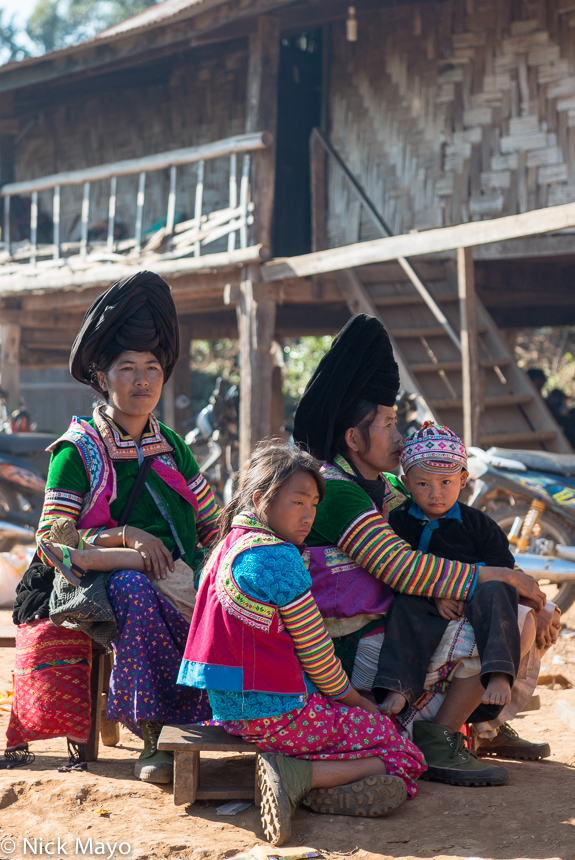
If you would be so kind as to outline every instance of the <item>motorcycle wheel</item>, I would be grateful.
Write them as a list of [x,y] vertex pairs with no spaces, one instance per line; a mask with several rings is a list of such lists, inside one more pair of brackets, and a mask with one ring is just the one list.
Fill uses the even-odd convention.
[[[548,539],[567,546],[575,546],[575,528],[553,512],[546,510],[539,517],[537,522],[540,529],[538,538]],[[490,502],[483,508],[487,514],[495,520],[507,535],[516,517],[524,518],[529,509],[529,505],[521,501],[514,504],[495,500]],[[549,599],[559,606],[563,614],[575,601],[575,582],[560,584],[555,594],[549,594]]]

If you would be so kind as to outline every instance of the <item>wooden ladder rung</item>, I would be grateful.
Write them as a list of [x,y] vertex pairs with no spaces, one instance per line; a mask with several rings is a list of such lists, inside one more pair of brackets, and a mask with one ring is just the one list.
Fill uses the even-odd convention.
[[254,786],[230,787],[230,784],[212,785],[205,787],[200,783],[195,795],[196,799],[203,800],[217,799],[218,800],[254,800]]
[[[482,404],[484,408],[497,408],[522,405],[533,401],[533,396],[529,394],[519,394],[515,395],[504,395],[484,398]],[[463,399],[434,399],[430,401],[433,407],[439,409],[463,409]]]
[[[446,330],[441,326],[428,326],[424,327],[417,327],[409,328],[393,329],[389,332],[395,339],[410,338],[416,338],[423,337],[427,338],[432,337],[448,337]],[[486,330],[482,328],[477,328],[478,333],[482,333]]]
[[[436,364],[430,362],[414,363],[408,365],[410,369],[414,374],[429,373],[435,373],[440,371],[449,372],[461,372],[461,362],[457,361],[449,361],[447,362],[440,362]],[[492,369],[495,367],[505,367],[510,365],[510,359],[490,359],[479,362],[484,369]]]
[[396,329],[391,330],[391,334],[395,339],[410,338],[429,337],[448,336],[445,330],[442,326],[426,327],[419,327]]
[[557,437],[555,431],[550,430],[548,431],[535,431],[486,435],[482,436],[480,441],[481,447],[487,448],[492,447],[514,447],[519,444],[532,444],[542,442],[551,441]]
[[[423,299],[419,294],[409,294],[402,295],[400,294],[388,296],[371,296],[374,304],[378,307],[390,307],[410,305],[420,305],[424,303]],[[455,293],[439,294],[432,296],[437,303],[441,304],[458,301],[458,295]],[[367,289],[370,293],[370,288],[368,285]]]

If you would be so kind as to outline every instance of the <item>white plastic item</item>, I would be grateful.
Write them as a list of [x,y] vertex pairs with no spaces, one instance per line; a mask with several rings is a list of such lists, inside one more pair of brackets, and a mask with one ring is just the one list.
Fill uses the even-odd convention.
[[14,602],[16,595],[16,588],[22,578],[23,570],[19,571],[5,558],[4,554],[0,554],[0,607],[4,607],[11,606]]

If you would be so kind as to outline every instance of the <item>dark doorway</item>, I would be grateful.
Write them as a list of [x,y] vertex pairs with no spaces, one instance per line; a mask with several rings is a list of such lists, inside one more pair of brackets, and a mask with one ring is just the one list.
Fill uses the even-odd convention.
[[313,30],[282,39],[280,57],[278,89],[278,116],[275,195],[273,234],[273,251],[276,256],[290,256],[311,252],[310,162],[309,151],[309,140],[312,129],[320,124],[321,114],[322,58],[322,30]]

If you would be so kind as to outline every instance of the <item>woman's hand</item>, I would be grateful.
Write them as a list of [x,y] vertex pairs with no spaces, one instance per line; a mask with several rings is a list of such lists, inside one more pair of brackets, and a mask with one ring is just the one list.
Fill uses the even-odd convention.
[[478,570],[478,582],[495,581],[499,581],[506,582],[515,587],[519,595],[525,604],[531,606],[538,614],[543,608],[547,600],[546,596],[539,586],[536,580],[532,577],[519,570],[513,570],[505,568],[491,567],[482,567],[480,566]]
[[172,555],[160,539],[151,535],[146,531],[127,525],[124,532],[126,546],[139,552],[144,561],[145,573],[158,580],[167,578],[167,570],[173,571],[174,565]]
[[463,615],[465,602],[462,600],[457,600],[449,598],[433,598],[440,616],[449,621],[453,620],[458,621]]
[[337,701],[349,707],[360,707],[372,714],[381,715],[377,705],[362,695],[351,686],[350,689],[345,696],[337,699]]

